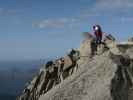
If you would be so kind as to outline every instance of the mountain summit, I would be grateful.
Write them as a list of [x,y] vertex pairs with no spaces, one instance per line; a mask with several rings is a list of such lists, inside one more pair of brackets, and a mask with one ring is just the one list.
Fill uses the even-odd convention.
[[95,42],[95,38],[90,34],[88,34],[88,37],[82,42],[80,47],[78,48],[80,49],[73,49],[67,54],[64,57],[47,62],[40,70],[40,72],[30,81],[20,96],[18,96],[17,100],[133,100],[133,43],[132,39],[128,39],[130,40],[126,42],[117,43],[115,38],[111,35],[105,36],[103,43],[97,46]]

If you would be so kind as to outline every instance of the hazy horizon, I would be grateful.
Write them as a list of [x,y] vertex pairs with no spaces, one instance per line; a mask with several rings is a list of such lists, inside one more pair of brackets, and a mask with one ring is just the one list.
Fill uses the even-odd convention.
[[0,63],[0,82],[1,80],[0,85],[0,100],[15,100],[18,95],[22,92],[27,82],[29,82],[39,71],[39,70],[45,62],[41,62],[40,60],[34,61],[15,61],[11,62],[13,61],[7,62],[9,61],[1,62]]

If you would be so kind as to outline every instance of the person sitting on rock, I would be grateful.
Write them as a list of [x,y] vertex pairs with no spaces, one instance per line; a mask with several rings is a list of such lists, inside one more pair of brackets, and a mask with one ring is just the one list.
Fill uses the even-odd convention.
[[102,43],[102,34],[103,36],[102,30],[100,26],[101,25],[95,25],[94,27],[93,25],[94,34],[96,37],[96,44],[98,45]]

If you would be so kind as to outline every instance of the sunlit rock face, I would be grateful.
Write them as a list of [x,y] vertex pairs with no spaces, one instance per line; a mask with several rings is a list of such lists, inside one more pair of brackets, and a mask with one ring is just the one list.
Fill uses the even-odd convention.
[[133,42],[133,37],[127,40],[130,42]]
[[116,70],[114,78],[112,79],[111,86],[111,93],[113,100],[132,100],[133,96],[133,59],[130,59],[132,58],[128,55],[127,54],[123,55],[117,55],[111,54],[110,57],[112,60],[117,66],[117,70]]
[[49,63],[49,66],[45,65],[41,69],[37,76],[33,78],[33,79],[18,98],[17,100],[132,100],[133,96],[133,47],[132,43],[127,42],[121,43],[118,44],[113,36],[106,36],[104,39],[104,43],[100,45],[97,46],[97,51],[92,54],[94,47],[92,50],[92,46],[95,46],[95,39],[90,33],[87,38],[82,42],[80,47],[78,50],[79,53],[75,50],[68,55],[64,55],[64,65],[62,69],[61,63],[59,59],[57,59],[54,61],[54,68],[53,66],[52,68],[53,64]]

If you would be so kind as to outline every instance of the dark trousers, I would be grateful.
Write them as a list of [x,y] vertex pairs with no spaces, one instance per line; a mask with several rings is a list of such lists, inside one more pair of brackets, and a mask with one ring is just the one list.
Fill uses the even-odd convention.
[[98,45],[102,43],[102,37],[101,36],[97,36],[96,39],[96,44]]

